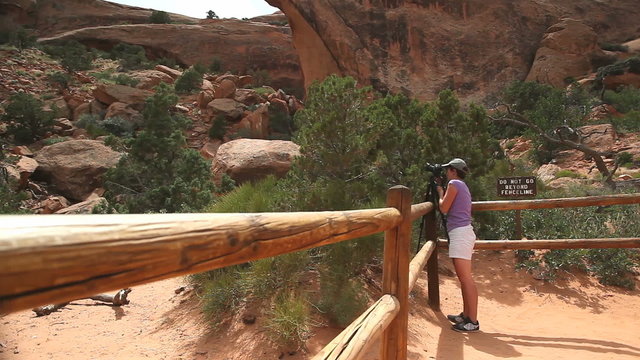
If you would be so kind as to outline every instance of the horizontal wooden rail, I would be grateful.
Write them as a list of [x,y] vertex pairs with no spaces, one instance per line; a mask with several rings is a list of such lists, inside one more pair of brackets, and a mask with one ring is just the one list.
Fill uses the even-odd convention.
[[411,206],[411,221],[413,221],[426,214],[430,212],[434,209],[434,207],[433,203],[429,202],[422,202],[424,203],[415,204]]
[[400,310],[400,303],[394,296],[388,295],[384,295],[346,328],[317,354],[313,358],[313,360],[356,359],[361,358],[364,353],[377,339],[388,326]]
[[474,211],[516,210],[534,209],[557,208],[582,207],[589,206],[599,206],[618,205],[640,203],[640,194],[620,194],[618,195],[595,196],[589,197],[563,198],[547,199],[523,200],[484,201],[473,202],[472,209]]
[[402,220],[399,211],[394,208],[364,210],[304,213],[210,214],[86,215],[46,215],[0,216],[0,314],[47,304],[64,302],[96,294],[186,274],[196,273],[282,254],[316,247],[381,232],[396,227]]
[[412,260],[409,266],[409,293],[413,289],[421,272],[424,268],[429,258],[433,252],[436,248],[436,243],[433,241],[427,241],[425,245],[421,249]]
[[[512,250],[535,249],[565,249],[610,248],[640,248],[640,238],[596,238],[592,239],[565,239],[543,240],[476,240],[474,249],[479,250]],[[437,242],[439,247],[446,247],[448,241],[441,239]]]

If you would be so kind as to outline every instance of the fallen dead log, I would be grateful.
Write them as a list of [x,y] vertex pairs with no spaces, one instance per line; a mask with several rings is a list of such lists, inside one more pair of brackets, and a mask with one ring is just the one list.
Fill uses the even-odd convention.
[[[100,294],[81,299],[89,299],[106,303],[110,303],[114,306],[120,306],[129,304],[130,302],[127,298],[128,294],[131,292],[131,288],[126,288],[119,291],[115,295],[104,294]],[[33,310],[38,317],[48,315],[64,307],[70,303],[66,302],[64,303],[47,305],[35,308]]]

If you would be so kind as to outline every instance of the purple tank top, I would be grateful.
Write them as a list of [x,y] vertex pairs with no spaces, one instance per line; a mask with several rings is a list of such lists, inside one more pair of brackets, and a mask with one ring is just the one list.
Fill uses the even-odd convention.
[[447,215],[447,231],[450,231],[456,228],[466,226],[471,224],[471,207],[472,201],[470,192],[467,186],[463,181],[456,179],[449,181],[449,185],[453,184],[457,190],[456,196],[454,199]]

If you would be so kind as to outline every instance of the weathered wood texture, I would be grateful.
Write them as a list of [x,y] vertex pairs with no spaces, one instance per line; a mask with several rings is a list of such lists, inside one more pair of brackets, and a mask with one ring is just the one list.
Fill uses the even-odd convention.
[[[430,307],[435,311],[440,311],[439,275],[438,262],[438,252],[436,248],[432,253],[427,262],[427,277],[428,281],[427,285],[428,289],[428,299]],[[427,240],[436,244],[437,240],[437,232],[438,230],[437,219],[434,211],[426,216],[424,225],[425,229],[425,235]]]
[[330,360],[338,359],[345,360],[360,359],[364,354],[396,316],[400,309],[400,304],[398,300],[391,295],[383,295],[379,300],[370,307],[359,317],[355,320],[317,354],[313,358],[313,360]]
[[[640,248],[640,238],[597,238],[595,239],[566,239],[544,240],[479,240],[475,242],[474,250],[512,250],[535,249],[577,249],[600,248]],[[438,241],[438,247],[447,247],[447,241],[442,239]]]
[[418,253],[411,261],[409,267],[409,292],[411,292],[427,262],[433,253],[436,248],[436,244],[435,241],[427,241]]
[[617,195],[597,196],[587,197],[565,198],[547,199],[523,200],[485,201],[473,202],[472,209],[474,211],[518,210],[531,209],[559,208],[618,205],[640,203],[640,194],[621,194]]
[[316,247],[384,231],[395,227],[402,219],[398,210],[393,208],[335,212],[235,214],[170,214],[138,215],[48,215],[0,216],[0,314],[51,304],[56,304],[105,292],[186,274],[201,272],[263,258]]
[[389,326],[382,334],[381,360],[407,360],[408,320],[409,253],[411,238],[411,192],[408,188],[401,186],[395,186],[388,191],[387,205],[398,209],[403,219],[401,223],[397,226],[385,232],[384,255],[382,282],[383,293],[393,295],[400,302],[400,310]]
[[433,211],[434,207],[433,203],[429,202],[422,202],[424,203],[415,204],[411,206],[411,221],[415,221],[416,220],[420,217]]

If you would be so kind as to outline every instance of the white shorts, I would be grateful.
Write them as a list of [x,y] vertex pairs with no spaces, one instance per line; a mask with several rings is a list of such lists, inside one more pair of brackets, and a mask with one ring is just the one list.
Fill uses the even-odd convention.
[[449,231],[449,258],[460,258],[468,260],[471,260],[476,237],[471,224],[463,227],[459,227]]

